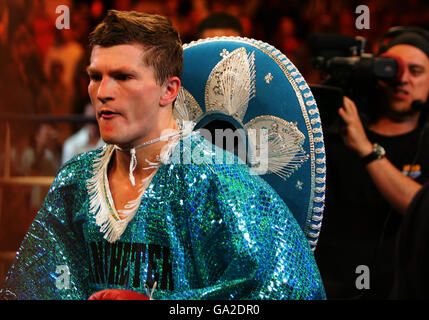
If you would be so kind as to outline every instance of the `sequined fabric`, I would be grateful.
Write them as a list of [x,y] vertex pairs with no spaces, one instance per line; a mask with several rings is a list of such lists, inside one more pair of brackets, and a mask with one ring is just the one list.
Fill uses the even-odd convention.
[[[92,166],[102,149],[77,155],[60,170],[40,210],[23,241],[15,261],[0,291],[0,297],[4,299],[86,299],[94,292],[110,288],[121,288],[146,293],[146,288],[158,282],[153,299],[325,299],[325,292],[313,254],[302,231],[286,205],[267,183],[258,176],[250,173],[248,167],[233,156],[202,140],[198,134],[192,134],[178,144],[168,164],[162,164],[143,195],[138,211],[118,241],[111,243],[106,241],[95,222],[95,217],[89,213],[89,203],[86,181],[92,177]],[[68,286],[59,285],[59,266],[65,266],[70,271]]]

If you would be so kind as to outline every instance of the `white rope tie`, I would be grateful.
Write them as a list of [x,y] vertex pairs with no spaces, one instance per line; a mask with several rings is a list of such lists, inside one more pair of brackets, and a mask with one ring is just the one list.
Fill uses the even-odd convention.
[[[186,133],[191,132],[194,125],[192,122],[189,122],[190,125],[189,128],[181,128],[185,125],[179,125],[179,130],[175,132],[162,136],[146,142],[140,145],[134,147],[130,149],[126,148],[122,148],[115,144],[115,148],[119,150],[124,152],[129,151],[131,156],[130,164],[129,169],[129,176],[131,184],[135,187],[135,178],[133,174],[137,166],[136,149],[138,149],[152,144],[161,141],[163,141],[182,136]],[[150,163],[146,160],[151,166],[148,168],[144,168],[147,169],[158,168],[159,164]],[[171,155],[172,148],[171,145],[168,153],[166,154]]]
[[131,157],[129,169],[129,178],[132,185],[133,186],[135,186],[135,178],[133,174],[137,166],[136,149],[155,143],[162,140],[166,140],[172,137],[182,134],[182,131],[178,131],[171,134],[166,135],[152,140],[137,146],[130,149],[125,149],[118,147],[120,146],[115,145],[116,149],[120,150],[125,152],[129,150]]
[[135,148],[132,148],[130,151],[131,157],[129,171],[129,175],[130,181],[133,186],[135,186],[135,178],[133,174],[134,170],[135,170],[137,165],[136,152]]
[[153,294],[157,286],[157,281],[155,281],[151,292],[148,290],[150,289],[148,285],[147,284],[143,285],[145,286],[146,294],[149,298],[151,300],[153,300]]

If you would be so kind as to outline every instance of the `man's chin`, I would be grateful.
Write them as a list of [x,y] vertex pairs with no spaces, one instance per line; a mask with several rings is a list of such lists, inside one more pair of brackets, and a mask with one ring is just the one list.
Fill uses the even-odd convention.
[[120,140],[119,142],[118,139],[113,137],[109,135],[101,135],[102,140],[108,144],[117,145],[122,144]]
[[411,107],[411,105],[399,105],[395,106],[392,106],[388,112],[388,116],[392,120],[396,122],[405,122],[415,117],[415,116],[419,114],[419,110],[416,109]]
[[102,138],[104,142],[111,145],[115,145],[118,147],[122,149],[127,150],[133,147],[134,145],[128,141],[124,141],[120,140],[110,137],[106,137],[106,139]]

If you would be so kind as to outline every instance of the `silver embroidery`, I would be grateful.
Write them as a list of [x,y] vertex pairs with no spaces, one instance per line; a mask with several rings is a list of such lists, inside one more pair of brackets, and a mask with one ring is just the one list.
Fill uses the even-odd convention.
[[229,51],[228,51],[224,48],[220,54],[221,57],[224,58],[228,55],[229,55]]
[[205,100],[207,111],[219,111],[235,117],[241,122],[243,119],[247,110],[249,100],[255,96],[255,78],[254,53],[248,54],[243,47],[233,51],[226,56],[214,67],[209,76],[206,85],[205,96]]
[[[255,146],[257,151],[262,148],[259,144],[261,140],[259,136],[262,130],[261,129],[268,130],[268,171],[276,174],[285,180],[296,170],[300,167],[305,160],[309,158],[302,146],[304,142],[305,138],[304,134],[298,130],[297,126],[280,118],[272,116],[260,116],[253,119],[246,124],[245,127],[248,132],[251,129],[255,130],[256,135],[249,135],[249,141]],[[249,160],[252,164],[252,159]]]
[[264,78],[265,81],[268,85],[273,79],[273,77],[271,73],[268,73]]
[[192,121],[196,121],[203,113],[198,103],[190,93],[183,87],[181,87],[174,106],[173,111],[174,118],[178,120]]

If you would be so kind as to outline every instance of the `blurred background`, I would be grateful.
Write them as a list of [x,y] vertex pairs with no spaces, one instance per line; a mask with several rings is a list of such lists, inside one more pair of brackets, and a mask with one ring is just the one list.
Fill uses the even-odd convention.
[[[68,120],[60,121],[52,116],[83,115],[89,117],[93,116],[87,92],[88,78],[85,70],[89,61],[88,34],[102,19],[108,9],[129,10],[160,14],[169,17],[180,33],[184,44],[200,38],[198,27],[202,21],[212,13],[225,12],[237,18],[242,24],[242,36],[267,42],[283,52],[298,68],[308,83],[315,84],[322,83],[321,72],[312,68],[311,63],[313,56],[306,40],[311,33],[332,33],[353,36],[363,36],[366,40],[366,52],[376,52],[378,40],[391,27],[397,25],[413,25],[428,28],[429,9],[423,0],[398,1],[376,0],[365,1],[323,0],[249,0],[245,1],[227,0],[176,0],[154,1],[120,0],[0,0],[0,178],[0,252],[12,252],[16,250],[48,191],[51,179],[39,180],[11,179],[17,177],[52,177],[66,160],[75,154],[100,145],[96,124],[79,121],[72,117]],[[359,14],[354,12],[359,4],[368,6],[370,13],[370,29],[358,30],[354,24]],[[60,4],[70,7],[70,29],[57,30],[55,22],[59,15],[55,10]],[[8,266],[0,266],[0,283],[3,270]]]

